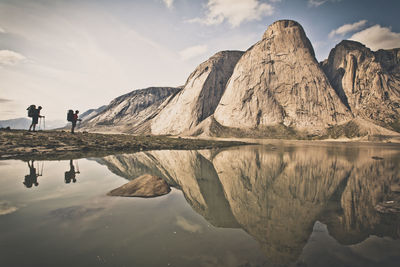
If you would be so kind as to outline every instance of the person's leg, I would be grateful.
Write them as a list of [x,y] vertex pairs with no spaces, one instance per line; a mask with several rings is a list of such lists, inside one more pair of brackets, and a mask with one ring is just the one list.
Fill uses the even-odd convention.
[[76,123],[72,122],[71,134],[72,133],[74,133],[74,129],[76,125]]

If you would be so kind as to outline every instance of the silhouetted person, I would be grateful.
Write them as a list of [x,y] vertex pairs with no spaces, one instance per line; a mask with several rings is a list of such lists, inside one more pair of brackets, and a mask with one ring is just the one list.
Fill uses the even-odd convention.
[[74,130],[76,126],[77,121],[81,121],[81,119],[78,119],[78,116],[79,112],[77,109],[73,115],[72,122],[71,120],[72,124],[71,133],[74,133]]
[[70,163],[70,170],[65,172],[65,183],[67,183],[67,184],[71,182],[71,179],[74,184],[76,181],[76,174],[78,174],[81,172],[77,171],[76,173],[75,168],[73,164],[73,160],[71,158]]
[[33,185],[38,186],[39,184],[37,181],[37,177],[40,176],[36,171],[36,169],[34,166],[34,160],[32,160],[31,163],[31,165],[29,161],[27,162],[28,166],[30,170],[30,171],[29,175],[26,175],[23,183],[27,188],[31,188],[32,186]]
[[28,131],[31,131],[32,127],[34,132],[36,127],[36,126],[38,123],[39,118],[45,117],[46,116],[42,116],[41,117],[40,112],[42,108],[40,105],[37,109],[35,107],[32,111],[32,122],[30,126]]

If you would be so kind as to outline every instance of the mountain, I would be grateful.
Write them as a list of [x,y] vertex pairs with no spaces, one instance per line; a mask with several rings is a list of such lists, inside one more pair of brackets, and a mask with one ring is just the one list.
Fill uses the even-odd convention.
[[372,51],[360,43],[352,41],[343,41],[332,50],[328,59],[321,63],[317,62],[312,45],[300,24],[290,20],[280,20],[270,25],[261,40],[244,52],[238,51],[224,51],[217,53],[201,64],[193,71],[182,88],[158,88],[154,87],[135,91],[115,99],[103,110],[82,124],[84,130],[109,131],[142,134],[166,134],[188,136],[250,137],[269,138],[362,138],[370,140],[396,139],[400,138],[400,49]]
[[209,116],[213,114],[225,90],[225,86],[231,75],[236,64],[242,55],[242,51],[223,51],[216,54],[198,66],[193,73],[191,73],[184,87],[161,111],[154,119],[151,125],[151,132],[154,134],[180,134],[195,127],[202,121]]
[[167,87],[151,87],[145,89],[135,90],[127,94],[118,97],[113,100],[101,111],[98,114],[87,120],[82,122],[80,129],[85,130],[107,131],[122,132],[137,132],[138,130],[137,126],[140,125],[145,127],[146,122],[156,115],[159,111],[159,107],[164,101],[169,99],[181,90],[181,88]]
[[26,118],[16,118],[18,119],[1,120],[0,123],[0,128],[5,128],[9,127],[12,129],[28,129],[31,124],[31,120]]
[[245,129],[252,129],[280,125],[310,132],[320,131],[330,126],[342,123],[352,119],[352,115],[333,89],[314,56],[314,50],[301,25],[294,21],[282,20],[271,24],[264,34],[262,40],[246,51],[237,64],[223,96],[215,112],[214,117],[217,122],[224,126]]
[[396,131],[400,131],[400,48],[396,49],[372,51],[359,42],[345,40],[338,44],[330,53],[328,59],[324,61],[321,65],[327,76],[331,84],[344,103],[352,112],[356,116],[373,122]]
[[89,120],[94,117],[98,115],[100,113],[107,108],[107,105],[104,105],[96,109],[90,109],[86,111],[81,114],[80,114],[79,118],[83,121]]
[[[9,127],[12,129],[25,129],[27,130],[31,124],[31,119],[25,118],[16,118],[18,119],[2,120],[0,122],[0,128],[4,128]],[[44,126],[43,119],[40,121],[40,125],[38,124],[36,128],[37,129],[41,129],[45,126],[45,129],[49,130],[50,129],[54,129],[59,128],[65,125],[65,122],[61,120],[46,120]]]

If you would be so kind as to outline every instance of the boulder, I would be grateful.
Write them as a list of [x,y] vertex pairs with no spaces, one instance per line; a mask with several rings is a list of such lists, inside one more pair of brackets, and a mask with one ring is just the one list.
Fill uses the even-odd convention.
[[168,194],[171,190],[168,184],[161,178],[147,174],[145,174],[109,192],[107,195],[112,196],[135,197],[151,198],[163,195]]

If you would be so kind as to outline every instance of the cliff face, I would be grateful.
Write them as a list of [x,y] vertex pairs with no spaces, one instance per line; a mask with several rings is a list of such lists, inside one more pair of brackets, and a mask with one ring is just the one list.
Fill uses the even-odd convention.
[[151,131],[155,134],[180,134],[196,126],[207,117],[213,114],[225,89],[226,84],[232,73],[233,69],[244,52],[236,51],[224,51],[216,54],[206,61],[199,65],[193,73],[189,77],[182,91],[170,101],[154,119],[151,125]]
[[370,120],[379,125],[388,127],[393,130],[400,131],[400,49],[385,50],[381,50],[374,52],[360,43],[352,41],[342,41],[331,51],[328,59],[322,63],[322,67],[331,83],[343,102],[352,112],[356,116],[361,118]]
[[332,125],[350,120],[352,116],[330,85],[328,80],[316,61],[311,43],[306,36],[302,27],[297,22],[284,20],[276,22],[269,26],[262,39],[246,52],[241,58],[237,64],[223,96],[215,112],[214,117],[221,125],[230,127],[253,128],[282,124],[310,131],[322,129]]
[[83,123],[81,129],[85,129],[105,131],[133,132],[136,127],[143,124],[148,120],[154,117],[162,103],[180,91],[180,88],[166,87],[151,87],[146,89],[136,90],[116,98],[111,101],[109,105],[95,116]]

